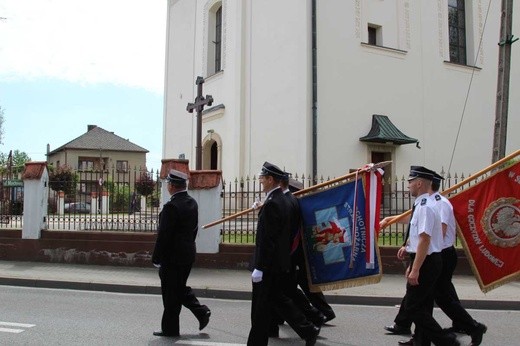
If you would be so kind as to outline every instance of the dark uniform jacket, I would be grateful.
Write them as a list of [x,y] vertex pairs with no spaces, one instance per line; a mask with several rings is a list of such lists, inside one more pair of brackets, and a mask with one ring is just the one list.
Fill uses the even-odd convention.
[[196,201],[188,195],[187,191],[183,191],[173,195],[170,200],[164,205],[162,210],[159,215],[159,222],[158,235],[152,259],[153,263],[163,266],[172,265],[190,265],[195,261],[196,249],[195,241],[198,229],[198,206]]
[[261,208],[259,213],[257,231],[257,236],[255,250],[254,268],[264,272],[283,271],[288,271],[290,268],[290,234],[287,227],[289,206],[288,201],[280,188],[273,190]]
[[299,232],[301,227],[302,218],[301,217],[300,207],[297,199],[290,191],[286,191],[285,195],[288,200],[290,209],[289,214],[289,224],[290,238],[291,250],[295,250],[292,248],[295,243],[295,240],[298,244],[300,243],[299,239],[294,239],[301,236]]

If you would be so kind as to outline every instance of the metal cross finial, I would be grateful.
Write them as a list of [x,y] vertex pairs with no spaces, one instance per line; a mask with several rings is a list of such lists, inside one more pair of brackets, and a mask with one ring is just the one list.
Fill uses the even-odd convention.
[[204,81],[204,77],[198,76],[196,80],[197,90],[197,95],[194,103],[188,103],[186,110],[190,113],[193,113],[193,110],[196,110],[197,122],[197,127],[196,160],[196,170],[202,170],[202,140],[201,136],[202,130],[202,112],[205,106],[211,106],[213,102],[213,97],[207,94],[205,98],[202,94],[202,88]]

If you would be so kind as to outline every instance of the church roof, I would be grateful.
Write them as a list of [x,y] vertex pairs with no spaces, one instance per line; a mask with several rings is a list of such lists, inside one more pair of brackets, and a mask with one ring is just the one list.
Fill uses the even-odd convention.
[[137,152],[148,153],[149,151],[133,143],[128,140],[118,136],[113,133],[94,125],[88,125],[88,131],[82,135],[52,151],[48,154],[53,154],[67,149],[86,150],[98,150],[100,149],[112,151],[133,152]]
[[390,142],[397,145],[415,143],[419,141],[414,138],[409,137],[401,132],[390,120],[387,116],[374,114],[372,118],[372,126],[369,132],[366,136],[358,138],[359,140],[364,142],[385,143]]

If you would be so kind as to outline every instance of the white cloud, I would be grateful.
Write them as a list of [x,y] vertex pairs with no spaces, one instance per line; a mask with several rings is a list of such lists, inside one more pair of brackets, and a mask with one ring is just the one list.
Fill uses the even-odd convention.
[[0,77],[4,79],[46,77],[57,78],[77,83],[110,83],[142,88],[158,93],[163,93],[164,76],[166,12],[166,0],[0,0],[0,17],[7,18],[0,21]]

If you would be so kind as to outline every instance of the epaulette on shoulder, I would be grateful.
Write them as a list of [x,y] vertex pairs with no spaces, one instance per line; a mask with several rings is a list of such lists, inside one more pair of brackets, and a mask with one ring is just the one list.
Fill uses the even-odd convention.
[[427,201],[427,199],[425,198],[423,198],[420,203],[421,206],[426,205]]
[[440,201],[441,200],[441,196],[440,195],[436,195],[435,198],[436,201]]

